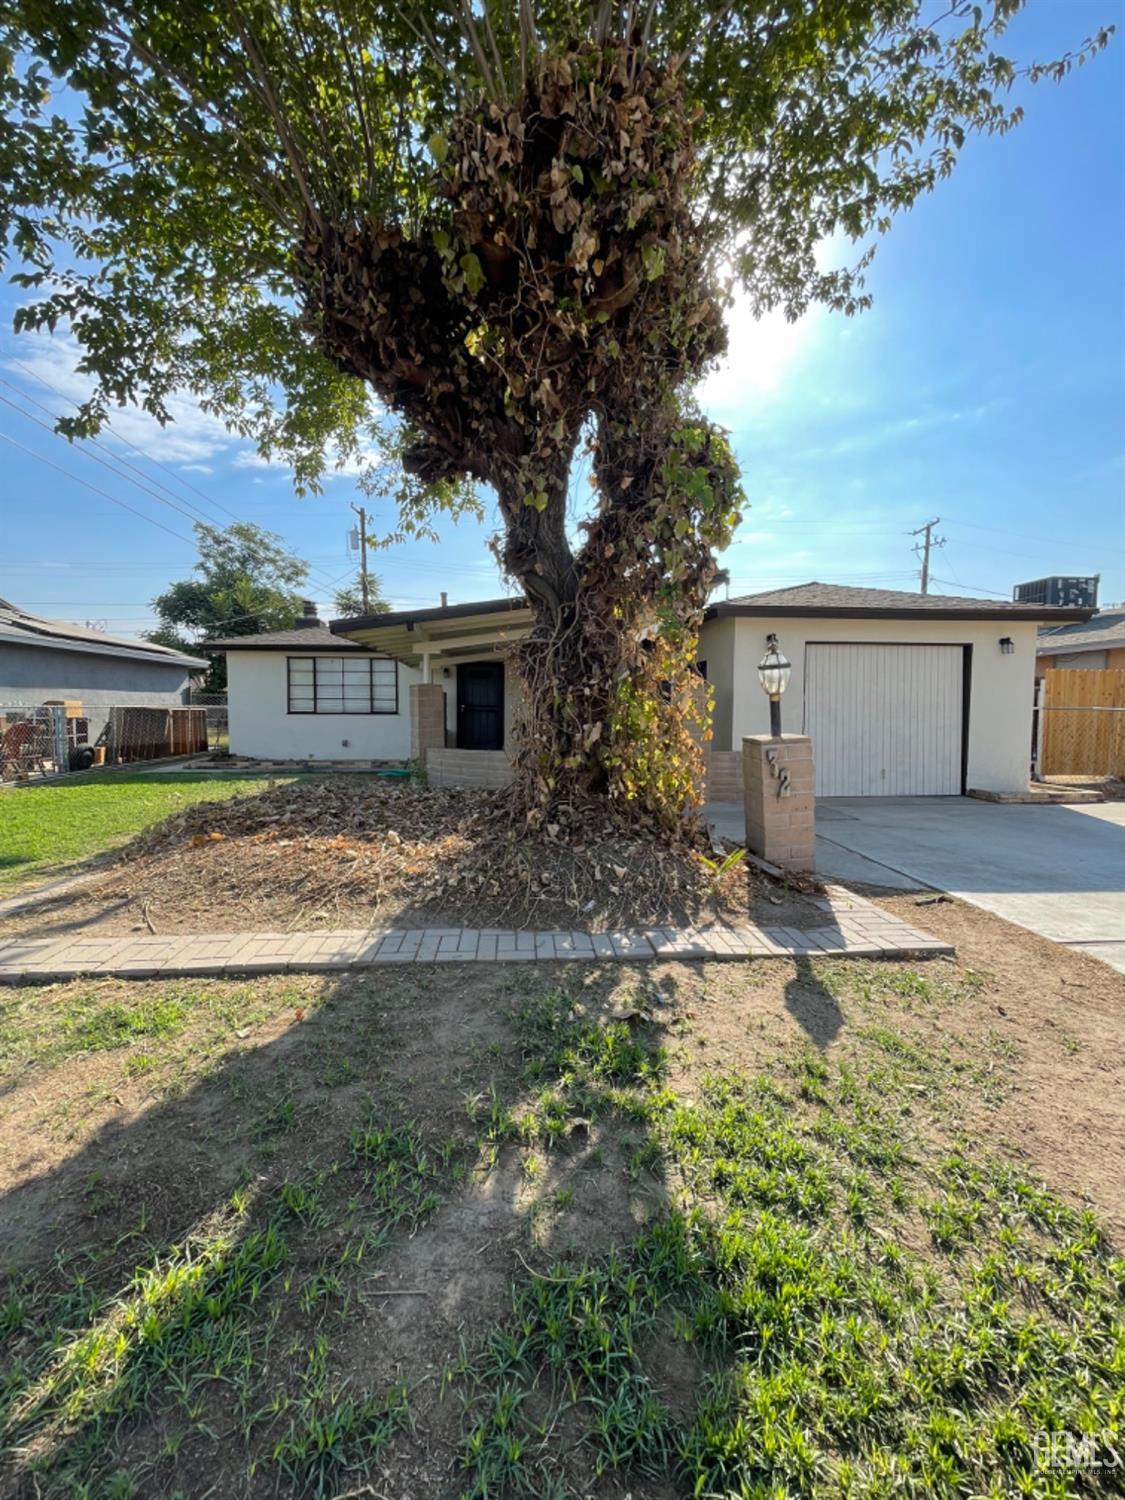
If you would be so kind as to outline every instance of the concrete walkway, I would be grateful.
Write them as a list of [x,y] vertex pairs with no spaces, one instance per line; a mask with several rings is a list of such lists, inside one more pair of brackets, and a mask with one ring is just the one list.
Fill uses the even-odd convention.
[[327,972],[403,964],[580,960],[587,961],[842,957],[898,958],[952,954],[952,948],[855,895],[831,888],[826,896],[807,899],[825,914],[825,924],[809,929],[714,925],[681,929],[659,928],[639,932],[525,931],[493,929],[447,928],[328,931],[300,933],[254,933],[94,938],[0,939],[0,982],[56,982],[89,975],[132,978],[209,976],[214,977],[293,972]]
[[[817,871],[820,877],[906,890],[940,889],[1049,939],[1100,959],[1125,973],[1125,803],[1063,805],[998,804],[967,798],[821,798],[817,804]],[[742,809],[732,804],[714,804],[707,810],[719,832],[731,839],[742,839]]]

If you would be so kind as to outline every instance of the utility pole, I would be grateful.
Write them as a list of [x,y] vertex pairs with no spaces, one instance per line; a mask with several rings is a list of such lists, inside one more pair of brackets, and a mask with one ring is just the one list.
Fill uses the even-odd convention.
[[924,541],[914,546],[913,551],[922,558],[921,573],[920,572],[921,586],[920,591],[922,595],[928,595],[931,549],[945,545],[946,538],[932,537],[933,530],[940,522],[940,518],[936,518],[909,533],[916,537],[924,534]]
[[366,512],[364,507],[352,504],[351,508],[359,519],[359,531],[361,558],[361,570],[360,574],[363,611],[365,616],[370,613],[367,555]]

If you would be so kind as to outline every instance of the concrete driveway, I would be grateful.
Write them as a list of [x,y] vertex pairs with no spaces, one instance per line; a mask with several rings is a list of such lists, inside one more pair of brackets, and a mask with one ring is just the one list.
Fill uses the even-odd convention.
[[[946,891],[1043,936],[1099,958],[1125,973],[1125,803],[1069,805],[995,804],[964,798],[839,798],[817,802],[817,871],[822,877],[902,889],[929,888]],[[742,809],[729,804],[712,804],[709,810],[721,834],[742,839]]]

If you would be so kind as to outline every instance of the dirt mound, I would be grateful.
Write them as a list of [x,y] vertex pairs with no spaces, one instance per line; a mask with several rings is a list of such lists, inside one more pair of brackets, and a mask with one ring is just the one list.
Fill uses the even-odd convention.
[[416,783],[343,777],[290,783],[221,804],[197,804],[154,828],[123,852],[118,894],[171,908],[175,926],[189,909],[198,926],[212,908],[241,907],[275,923],[280,919],[290,926],[328,919],[336,925],[355,925],[363,921],[570,929],[650,926],[747,911],[748,897],[763,884],[738,862],[724,869],[702,837],[687,835],[677,848],[656,837],[554,825],[532,834],[507,820],[503,793],[434,789]]

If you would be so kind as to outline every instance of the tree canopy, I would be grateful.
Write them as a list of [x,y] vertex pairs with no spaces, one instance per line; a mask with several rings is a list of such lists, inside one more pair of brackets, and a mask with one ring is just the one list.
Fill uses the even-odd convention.
[[[1021,0],[924,5],[921,0],[653,0],[648,6],[495,0],[439,5],[362,0],[312,7],[299,0],[223,0],[209,6],[170,0],[1,0],[0,250],[33,295],[19,313],[20,327],[71,325],[96,388],[69,430],[92,433],[115,402],[134,401],[163,417],[171,390],[189,389],[236,428],[292,462],[301,483],[312,484],[334,456],[361,456],[371,440],[395,442],[367,389],[326,358],[306,317],[308,274],[300,252],[309,232],[370,222],[408,235],[449,233],[449,141],[465,100],[481,97],[488,112],[510,108],[540,57],[578,37],[596,48],[637,29],[657,62],[675,59],[692,115],[698,164],[689,189],[713,253],[750,289],[757,310],[780,306],[794,316],[815,299],[852,311],[863,304],[867,242],[951,169],[968,133],[1005,131],[1021,114],[1007,97],[1018,68],[996,45]],[[821,270],[816,247],[842,235],[860,247],[849,265]],[[1106,41],[1103,29],[1066,57],[1025,70],[1057,76]],[[455,259],[470,291],[486,265],[479,246],[457,244]],[[411,484],[406,509],[456,501],[449,487]],[[600,189],[577,174],[551,187],[563,203]]]
[[[161,625],[148,634],[148,639],[194,654],[205,638],[248,636],[264,631],[290,628],[301,610],[302,590],[309,570],[306,563],[287,551],[279,537],[251,523],[237,522],[222,530],[197,521],[194,525],[200,556],[194,567],[195,577],[176,582],[151,602]],[[213,659],[206,685],[209,690],[218,691],[226,686],[225,657]]]
[[389,612],[391,606],[383,595],[381,579],[369,571],[367,579],[367,589],[368,603],[365,609],[363,599],[362,577],[358,574],[353,582],[336,590],[333,596],[333,605],[340,618],[357,618],[365,614],[380,614]]

